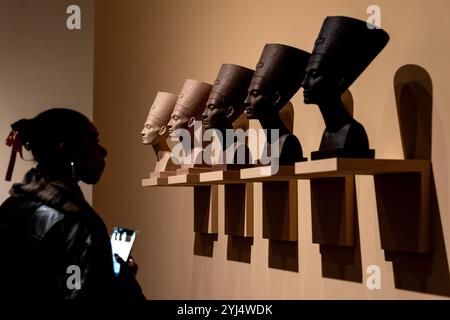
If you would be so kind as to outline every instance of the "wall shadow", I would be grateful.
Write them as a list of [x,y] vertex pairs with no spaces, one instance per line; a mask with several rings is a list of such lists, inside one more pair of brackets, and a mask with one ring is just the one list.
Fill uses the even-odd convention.
[[[450,278],[448,261],[438,200],[433,170],[431,168],[430,195],[430,222],[431,248],[429,253],[417,253],[393,250],[385,246],[385,258],[393,264],[395,288],[450,297]],[[416,65],[406,65],[399,68],[394,78],[394,86],[403,150],[405,159],[418,159],[431,160],[432,136],[432,119],[433,93],[431,77],[425,69]],[[379,210],[380,232],[381,242],[387,244],[391,242],[397,246],[403,242],[404,246],[414,248],[415,242],[407,243],[403,241],[415,239],[410,230],[418,230],[420,226],[417,220],[411,217],[411,209],[414,213],[414,205],[408,211],[401,208],[395,208],[394,199],[389,199],[389,190],[386,191],[386,182],[382,189],[375,176],[375,185]],[[383,209],[379,206],[392,207],[389,224],[385,225],[382,221]],[[403,203],[414,203],[417,199],[410,194],[409,199],[406,195]],[[412,180],[403,184],[403,188],[410,184],[413,188],[416,183]],[[392,187],[393,178],[381,178],[389,179]],[[415,179],[411,175],[408,179]]]
[[269,245],[268,264],[269,268],[279,269],[287,271],[298,272],[298,241],[269,240]]
[[213,257],[213,253],[214,243],[218,239],[218,235],[216,234],[207,234],[203,233],[195,232],[194,245],[194,255],[209,257]]
[[435,184],[433,175],[432,174],[431,191],[431,252],[427,254],[418,254],[394,251],[385,251],[386,260],[392,261],[393,267],[395,287],[401,289],[450,297],[450,275],[442,224],[439,207]]
[[287,102],[285,106],[283,106],[279,113],[281,119],[283,123],[289,131],[290,132],[292,133],[294,128],[294,109],[293,105],[290,101],[288,102]]
[[341,100],[347,112],[353,117],[354,113],[354,102],[353,97],[351,91],[347,89],[342,95],[341,98]]
[[403,150],[405,159],[422,159],[431,160],[432,136],[432,81],[427,71],[421,67],[416,65],[405,65],[396,72],[394,79],[394,88]]
[[247,263],[251,263],[251,248],[253,244],[253,238],[249,237],[244,237],[228,236],[227,247],[227,260],[240,262]]

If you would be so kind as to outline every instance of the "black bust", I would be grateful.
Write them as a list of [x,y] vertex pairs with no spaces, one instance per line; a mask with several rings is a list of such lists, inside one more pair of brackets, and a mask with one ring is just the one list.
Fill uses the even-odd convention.
[[298,139],[286,127],[280,117],[279,112],[299,89],[304,76],[304,71],[309,59],[310,54],[300,49],[285,45],[279,44],[266,44],[264,48],[257,66],[249,88],[247,98],[245,102],[247,119],[258,119],[261,124],[262,128],[267,130],[267,147],[276,142],[271,140],[271,134],[272,130],[278,130],[280,142],[279,147],[279,165],[290,165],[300,161],[304,161],[302,148]]
[[374,158],[375,150],[369,148],[369,141],[364,127],[347,112],[341,100],[342,95],[383,49],[389,40],[388,34],[384,31],[368,24],[367,22],[348,17],[334,16],[325,18],[312,54],[306,69],[306,74],[302,84],[304,91],[304,103],[309,104],[317,104],[324,119],[326,128],[322,136],[319,151],[312,152],[311,156],[312,160],[335,157],[370,158]]

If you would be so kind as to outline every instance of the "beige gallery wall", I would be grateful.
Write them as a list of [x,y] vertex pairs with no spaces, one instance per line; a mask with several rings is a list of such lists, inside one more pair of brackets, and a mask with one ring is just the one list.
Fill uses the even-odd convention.
[[[8,196],[8,190],[13,182],[21,180],[25,172],[35,164],[31,161],[25,162],[18,157],[11,183],[4,181],[11,150],[3,142],[10,131],[10,125],[19,119],[30,118],[51,107],[69,107],[79,111],[92,118],[93,82],[93,33],[94,5],[92,0],[0,0],[0,160],[0,202]],[[69,16],[66,12],[68,5],[78,5],[81,10],[81,30],[69,30],[66,25],[66,21]],[[81,185],[86,197],[91,200],[92,188],[86,185]],[[31,159],[31,155],[26,155],[26,159]]]
[[[450,3],[446,0],[380,0],[376,1],[354,0],[235,0],[225,1],[193,0],[127,1],[97,0],[95,9],[94,119],[109,150],[108,165],[102,182],[94,188],[94,205],[110,226],[119,225],[140,229],[134,255],[140,266],[139,279],[148,298],[159,299],[391,299],[450,297],[448,261],[450,234],[449,144],[450,96],[448,81],[450,71],[448,34],[450,30]],[[213,82],[221,63],[233,63],[254,68],[265,43],[283,43],[310,51],[324,18],[328,15],[345,15],[366,20],[368,5],[377,4],[381,8],[382,26],[391,36],[391,42],[351,88],[355,104],[355,116],[365,127],[378,158],[402,159],[403,155],[394,92],[394,76],[399,68],[408,64],[419,65],[428,72],[433,82],[432,131],[432,160],[436,198],[434,202],[432,233],[433,253],[422,257],[412,256],[400,269],[387,259],[381,249],[373,177],[356,177],[360,241],[359,276],[357,282],[326,277],[319,246],[311,242],[311,215],[309,182],[299,182],[299,219],[298,272],[268,268],[268,241],[262,238],[260,204],[255,215],[255,228],[250,263],[227,260],[227,238],[224,234],[223,212],[219,217],[219,233],[214,245],[212,257],[194,255],[193,208],[193,191],[188,188],[141,188],[141,179],[147,177],[156,159],[151,149],[141,144],[139,134],[156,91],[163,90],[178,93],[186,77]],[[292,100],[295,111],[294,133],[299,137],[306,153],[317,149],[324,124],[317,107],[303,105],[300,91]],[[369,274],[365,272],[371,264],[381,268],[381,290],[369,290],[366,285]],[[350,260],[347,266],[335,266],[341,274],[355,271]],[[255,198],[261,200],[261,188],[257,185]]]

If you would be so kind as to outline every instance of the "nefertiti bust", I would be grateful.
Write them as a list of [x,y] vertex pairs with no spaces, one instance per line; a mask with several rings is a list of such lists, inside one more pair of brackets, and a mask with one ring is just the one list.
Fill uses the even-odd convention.
[[154,101],[151,106],[143,129],[141,133],[142,139],[143,144],[157,145],[159,143],[166,140],[168,134],[167,125],[170,119],[171,114],[173,110],[178,96],[172,93],[164,92],[158,92],[156,96]]
[[212,87],[213,86],[207,83],[192,79],[187,79],[184,84],[179,94],[169,121],[168,124],[169,134],[173,133],[177,129],[188,129],[193,135],[193,129],[195,121],[201,121],[202,114],[209,96]]
[[[233,64],[222,64],[216,79],[214,83],[203,113],[203,127],[207,130],[204,135],[209,137],[209,131],[213,130],[220,134],[220,139],[216,139],[218,143],[211,142],[210,146],[224,151],[219,162],[225,164],[238,164],[243,165],[251,163],[250,153],[245,145],[245,141],[235,141],[233,131],[233,122],[240,117],[245,108],[244,103],[247,93],[254,71],[245,67]],[[211,163],[214,163],[214,159],[210,159]]]
[[275,130],[279,130],[280,143],[279,148],[280,151],[279,160],[280,165],[291,165],[298,161],[303,160],[303,154],[300,142],[286,127],[283,123],[280,117],[279,112],[300,88],[304,75],[304,71],[309,60],[310,54],[300,49],[282,44],[266,44],[263,50],[248,90],[248,95],[245,102],[247,118],[252,119],[258,119],[263,129],[267,129],[267,141],[270,146],[273,142],[270,137],[270,131]]
[[214,83],[203,113],[203,124],[205,129],[215,128],[220,130],[233,128],[232,123],[245,111],[244,102],[246,98],[248,88],[254,72],[253,70],[234,64],[222,64],[216,79]]
[[177,167],[171,160],[171,153],[167,141],[168,135],[167,124],[169,120],[177,99],[177,95],[166,92],[158,92],[151,106],[143,129],[141,133],[143,144],[150,145],[152,146],[157,158],[156,164],[150,176],[155,176],[163,172],[174,171]]
[[306,69],[306,75],[302,84],[304,91],[304,103],[309,104],[317,104],[325,121],[326,128],[322,136],[319,151],[313,152],[311,156],[313,160],[325,158],[338,157],[374,158],[374,150],[369,149],[369,143],[364,127],[347,112],[341,100],[341,96],[362,73],[382,50],[389,40],[388,34],[384,31],[363,21],[352,18],[339,16],[334,16],[325,18],[310,59]]

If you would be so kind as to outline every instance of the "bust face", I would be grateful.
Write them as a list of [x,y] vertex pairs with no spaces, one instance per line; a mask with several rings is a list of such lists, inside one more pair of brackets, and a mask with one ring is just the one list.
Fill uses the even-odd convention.
[[159,132],[161,128],[161,126],[160,126],[153,121],[151,120],[147,120],[141,133],[142,137],[142,143],[147,145],[148,144],[155,144],[161,136],[160,136]]
[[188,129],[188,124],[190,119],[183,113],[175,109],[172,113],[171,118],[167,126],[168,128],[169,135],[171,135],[176,129],[185,128],[183,129]]
[[245,111],[248,119],[260,119],[271,115],[273,111],[272,106],[271,96],[269,91],[267,87],[265,87],[258,83],[251,83],[249,88],[247,97],[244,103],[245,107]]
[[322,67],[320,63],[315,62],[313,63],[309,63],[306,69],[306,73],[302,85],[303,89],[304,101],[305,104],[320,104],[331,99],[339,99],[341,95],[345,90],[342,90],[339,85],[340,79],[337,73]]
[[203,113],[202,118],[203,127],[206,129],[215,128],[226,128],[228,123],[228,118],[227,118],[225,105],[220,101],[216,99],[212,99],[214,100],[209,101]]

